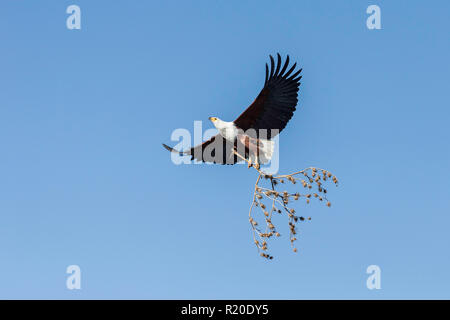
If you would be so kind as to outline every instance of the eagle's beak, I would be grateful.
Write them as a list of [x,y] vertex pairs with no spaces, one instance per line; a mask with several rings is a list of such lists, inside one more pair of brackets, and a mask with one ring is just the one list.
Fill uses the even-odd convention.
[[213,122],[217,120],[217,118],[215,117],[209,117],[209,120]]

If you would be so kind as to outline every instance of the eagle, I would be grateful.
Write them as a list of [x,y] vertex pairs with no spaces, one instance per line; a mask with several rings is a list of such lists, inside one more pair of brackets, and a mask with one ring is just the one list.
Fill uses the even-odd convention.
[[281,132],[286,126],[296,109],[302,69],[296,70],[296,63],[289,67],[290,58],[288,54],[283,64],[281,56],[277,52],[277,63],[270,54],[270,69],[266,62],[264,86],[253,103],[233,121],[229,122],[222,120],[215,116],[208,118],[219,131],[216,135],[204,142],[185,151],[179,151],[163,143],[164,148],[181,156],[190,156],[192,160],[220,164],[234,164],[243,160],[248,162],[249,167],[253,165],[257,168],[270,160],[273,154],[274,144],[273,138]]

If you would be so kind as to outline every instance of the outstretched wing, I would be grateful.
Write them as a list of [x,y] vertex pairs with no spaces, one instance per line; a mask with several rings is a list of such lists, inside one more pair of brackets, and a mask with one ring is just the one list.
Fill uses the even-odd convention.
[[192,160],[220,164],[227,164],[231,165],[236,163],[240,161],[233,151],[235,144],[232,143],[223,138],[219,133],[208,140],[186,151],[182,152],[176,150],[164,144],[163,145],[166,149],[172,152],[177,153],[181,155],[190,155]]
[[[269,68],[266,63],[266,74],[264,86],[255,100],[234,122],[237,126],[245,131],[249,129],[254,129],[257,131],[260,129],[267,129],[269,138],[274,136],[283,130],[293,115],[298,101],[298,94],[301,76],[299,75],[303,69],[294,72],[296,66],[295,62],[286,73],[289,63],[289,55],[281,69],[282,62],[280,54],[277,54],[277,63],[275,67],[274,57],[270,56],[271,67],[269,72]],[[272,136],[269,129],[278,129]]]

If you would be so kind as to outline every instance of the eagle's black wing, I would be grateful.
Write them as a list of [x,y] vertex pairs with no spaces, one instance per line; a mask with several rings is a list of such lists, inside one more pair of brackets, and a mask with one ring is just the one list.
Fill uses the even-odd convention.
[[[294,72],[296,66],[295,62],[286,73],[289,62],[289,56],[287,56],[286,61],[281,69],[281,56],[277,53],[277,63],[275,67],[274,57],[270,56],[271,67],[269,72],[269,68],[266,63],[266,76],[264,86],[260,93],[252,104],[234,121],[235,125],[244,130],[253,129],[257,130],[264,129],[268,130],[268,138],[271,138],[283,130],[293,115],[298,101],[298,94],[301,76],[299,75],[303,69]],[[269,129],[279,130],[271,135]]]
[[166,149],[172,152],[177,153],[181,155],[190,155],[192,160],[194,160],[219,164],[235,164],[241,160],[234,154],[233,150],[236,145],[224,139],[219,133],[208,140],[192,148],[187,151],[181,152],[174,149],[164,144],[163,145]]

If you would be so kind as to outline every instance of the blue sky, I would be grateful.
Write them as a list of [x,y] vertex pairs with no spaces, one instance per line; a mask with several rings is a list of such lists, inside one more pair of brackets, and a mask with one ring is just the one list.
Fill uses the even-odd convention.
[[[99,298],[260,299],[339,299],[450,298],[448,271],[450,267],[449,131],[450,51],[448,17],[449,1],[226,1],[5,1],[0,3],[0,181],[0,298],[87,299]],[[304,70],[298,110],[280,139],[280,171],[285,173],[313,165],[331,170],[338,176],[341,186],[329,190],[332,208],[315,205],[298,207],[298,211],[313,217],[311,222],[300,226],[299,253],[293,254],[286,235],[271,243],[273,262],[260,258],[252,242],[247,213],[256,172],[242,166],[174,165],[160,142],[171,144],[170,135],[177,128],[193,129],[193,120],[202,120],[206,129],[213,126],[206,121],[212,115],[231,121],[256,97],[264,82],[264,65],[275,52],[291,56]],[[66,29],[66,8],[73,3],[81,7],[82,30]],[[66,267],[75,264],[81,267],[82,290],[66,289]],[[382,30],[366,29],[366,8],[372,4],[380,5]],[[366,289],[366,268],[373,264],[381,266],[381,290]]]

